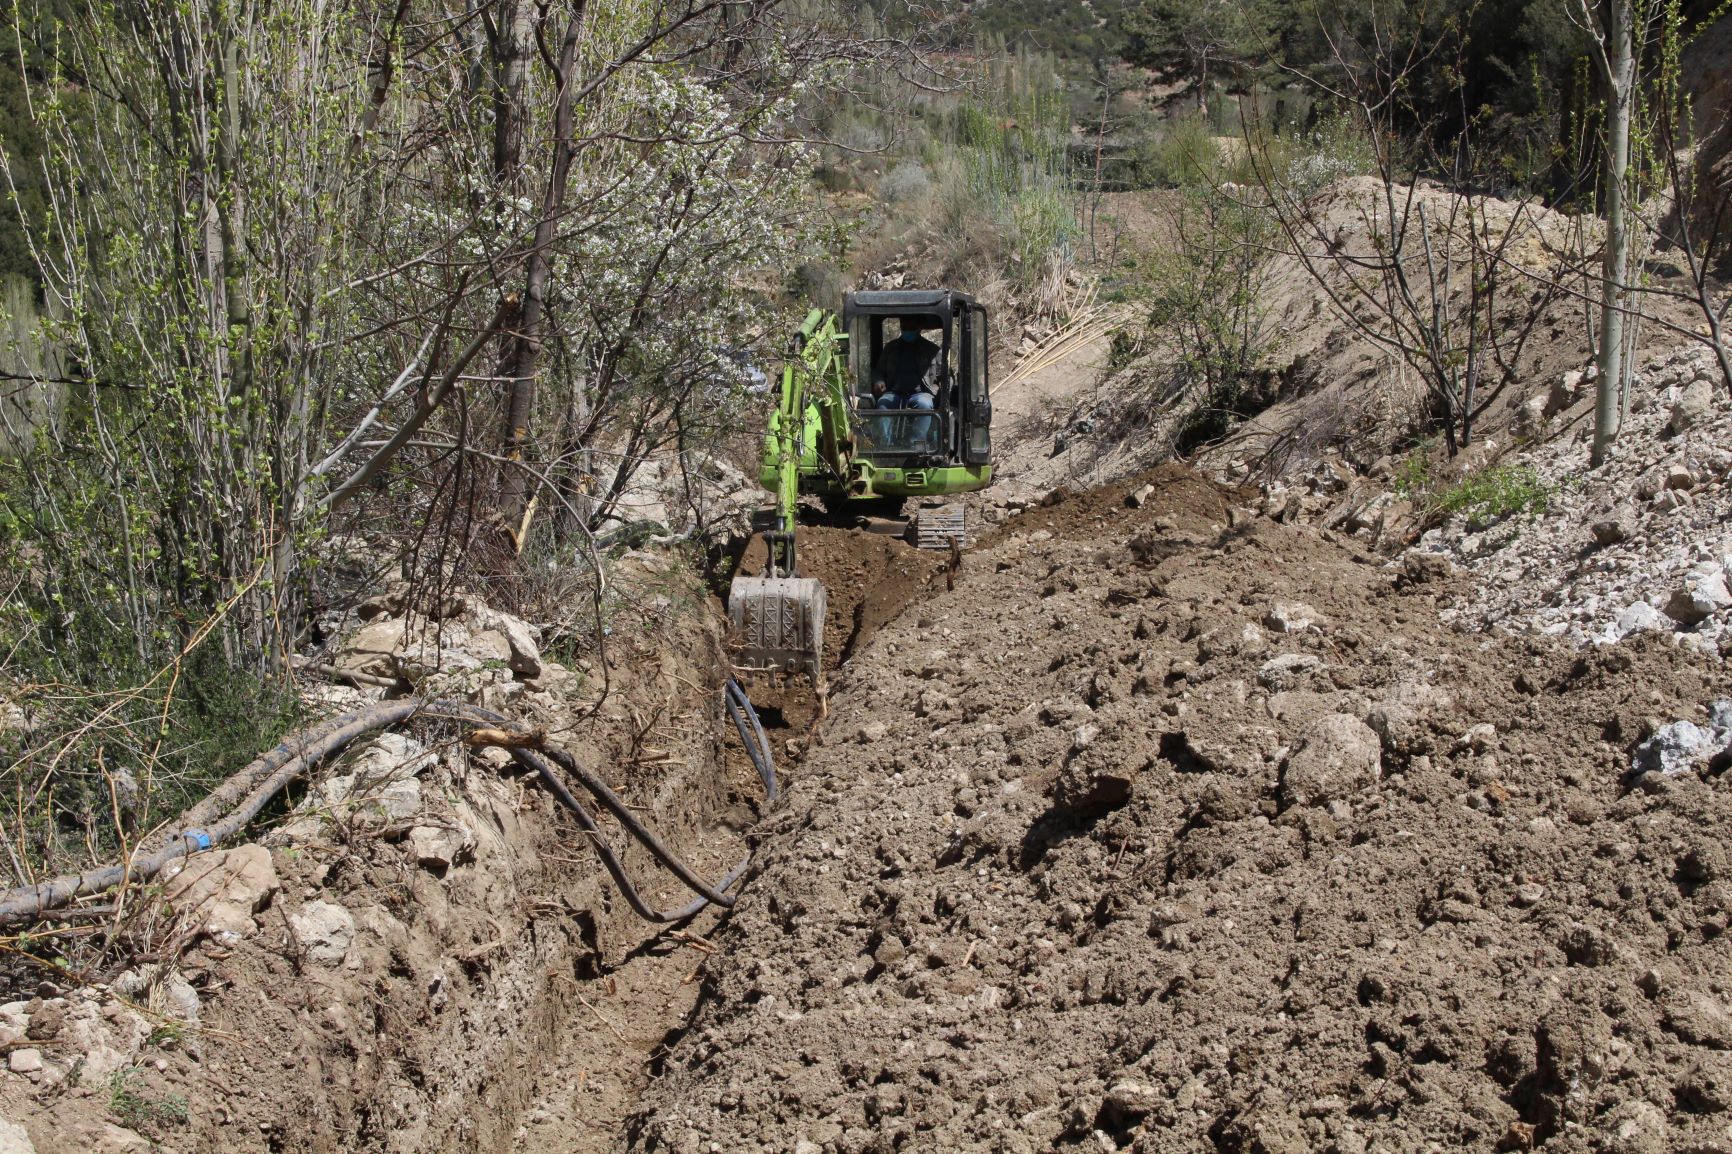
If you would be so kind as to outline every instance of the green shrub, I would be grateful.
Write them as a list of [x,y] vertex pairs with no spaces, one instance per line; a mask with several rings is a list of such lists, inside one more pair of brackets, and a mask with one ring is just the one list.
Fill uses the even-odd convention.
[[1420,445],[1410,452],[1397,466],[1392,476],[1392,487],[1397,496],[1410,501],[1421,502],[1429,495],[1434,483],[1432,475],[1429,442]]
[[1500,465],[1486,468],[1463,478],[1455,484],[1436,491],[1428,501],[1428,506],[1441,516],[1465,515],[1472,524],[1488,524],[1516,514],[1538,514],[1546,509],[1555,489],[1528,466]]
[[1150,142],[1137,149],[1131,157],[1134,183],[1146,187],[1178,188],[1216,183],[1220,180],[1221,151],[1214,135],[1205,118],[1199,115],[1189,115],[1168,120],[1161,132]]
[[1270,324],[1266,288],[1268,255],[1276,239],[1276,221],[1255,199],[1230,194],[1210,184],[1195,184],[1177,193],[1172,210],[1173,238],[1171,244],[1151,257],[1144,270],[1147,347],[1158,350],[1153,408],[1178,407],[1181,419],[1174,447],[1181,451],[1219,436],[1272,400],[1263,366],[1282,339]]

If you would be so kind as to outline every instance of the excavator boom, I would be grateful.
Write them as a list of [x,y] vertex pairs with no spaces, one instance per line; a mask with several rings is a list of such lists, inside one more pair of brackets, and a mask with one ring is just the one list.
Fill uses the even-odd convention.
[[729,589],[729,613],[739,647],[738,665],[746,671],[805,674],[822,688],[822,646],[826,600],[825,591],[819,581],[798,575],[795,530],[802,461],[815,457],[839,476],[845,475],[850,444],[846,395],[846,340],[833,314],[812,309],[794,340],[783,369],[778,407],[770,418],[763,472],[767,481],[773,480],[775,528],[765,534],[767,553],[765,572],[755,576],[736,575]]

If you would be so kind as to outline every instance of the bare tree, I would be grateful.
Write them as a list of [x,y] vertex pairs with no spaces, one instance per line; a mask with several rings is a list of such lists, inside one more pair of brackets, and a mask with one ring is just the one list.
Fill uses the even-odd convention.
[[1597,13],[1588,9],[1588,0],[1578,0],[1582,25],[1590,31],[1595,48],[1594,56],[1604,94],[1606,133],[1603,152],[1603,185],[1606,234],[1600,283],[1601,303],[1594,429],[1590,463],[1600,465],[1621,424],[1621,401],[1629,385],[1626,358],[1626,306],[1630,264],[1631,221],[1626,199],[1629,178],[1631,121],[1636,95],[1636,71],[1633,41],[1635,17],[1631,0],[1600,0]]
[[1471,110],[1459,106],[1453,134],[1414,105],[1412,97],[1421,70],[1458,68],[1468,45],[1460,28],[1435,36],[1387,26],[1384,12],[1366,12],[1367,33],[1353,36],[1350,21],[1325,21],[1334,65],[1313,82],[1369,147],[1370,181],[1318,193],[1341,175],[1326,156],[1296,155],[1251,115],[1245,122],[1251,166],[1287,246],[1341,317],[1371,343],[1395,356],[1425,384],[1428,424],[1444,434],[1451,455],[1472,442],[1476,422],[1509,388],[1540,320],[1562,291],[1554,277],[1537,277],[1539,291],[1511,267],[1510,250],[1522,236],[1542,228],[1534,198],[1500,203],[1483,192]]

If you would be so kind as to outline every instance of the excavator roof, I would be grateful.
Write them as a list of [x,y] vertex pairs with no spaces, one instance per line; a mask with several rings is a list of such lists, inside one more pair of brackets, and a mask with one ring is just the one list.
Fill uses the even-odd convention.
[[959,305],[965,306],[972,303],[972,298],[960,292],[943,288],[915,290],[883,290],[863,291],[850,294],[845,299],[845,311],[850,314],[858,312],[877,313],[890,313],[911,309],[942,309],[947,311]]

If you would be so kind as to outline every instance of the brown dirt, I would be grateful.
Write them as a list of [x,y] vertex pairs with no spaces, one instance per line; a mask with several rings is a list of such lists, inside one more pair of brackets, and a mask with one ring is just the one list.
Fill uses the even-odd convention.
[[[903,611],[910,602],[942,586],[945,558],[925,553],[892,536],[863,529],[804,524],[797,529],[796,562],[801,576],[818,579],[826,589],[827,610],[824,644],[825,664],[830,671],[844,666],[856,648]],[[752,538],[740,562],[739,573],[750,576],[762,573],[768,556],[762,536]]]
[[[1206,481],[1166,468],[1155,501],[1131,511],[1113,491],[1078,497],[1016,517],[966,558],[962,583],[881,628],[837,681],[828,728],[765,834],[756,877],[717,937],[726,952],[630,1131],[630,1149],[687,1151],[1090,1150],[1278,1152],[1466,1150],[1647,1151],[1732,1149],[1724,1118],[1732,1103],[1732,941],[1726,934],[1732,877],[1719,833],[1732,813],[1732,774],[1627,783],[1630,748],[1657,719],[1694,718],[1732,685],[1724,666],[1648,640],[1582,653],[1546,641],[1456,635],[1436,615],[1466,590],[1459,578],[1392,569],[1335,535],[1246,517]],[[1323,624],[1292,635],[1260,626],[1276,600],[1314,605]]]
[[[572,1154],[609,1149],[649,1076],[651,1058],[700,993],[693,972],[708,956],[689,942],[661,937],[632,913],[568,815],[531,781],[485,768],[435,725],[416,730],[445,754],[441,766],[427,772],[423,820],[471,830],[474,853],[441,876],[415,865],[398,828],[344,830],[336,840],[271,851],[282,889],[260,914],[258,934],[223,944],[161,917],[146,959],[173,961],[202,997],[198,1023],[170,1028],[174,1018],[149,1012],[154,1033],[128,1068],[126,1089],[138,1105],[123,1113],[107,1074],[36,1085],[17,1075],[0,1075],[0,1114],[27,1128],[38,1154],[120,1154],[142,1150],[328,1154],[343,1151],[440,1152],[555,1151]],[[571,724],[598,696],[593,680],[552,713],[526,713],[613,784],[702,876],[717,879],[738,861],[761,802],[761,787],[723,754],[731,739],[719,705],[720,629],[707,613],[660,612],[637,618],[623,611],[614,618],[612,688],[597,717]],[[310,959],[287,919],[314,899],[338,903],[353,913],[357,935],[341,965]],[[665,909],[690,897],[609,819],[603,825],[648,900]],[[45,1055],[72,1060],[68,1037],[42,1043]],[[689,605],[700,605],[694,581],[678,587]],[[701,935],[715,923],[712,913],[689,927]],[[187,1117],[174,1118],[164,1105],[179,1100]]]

